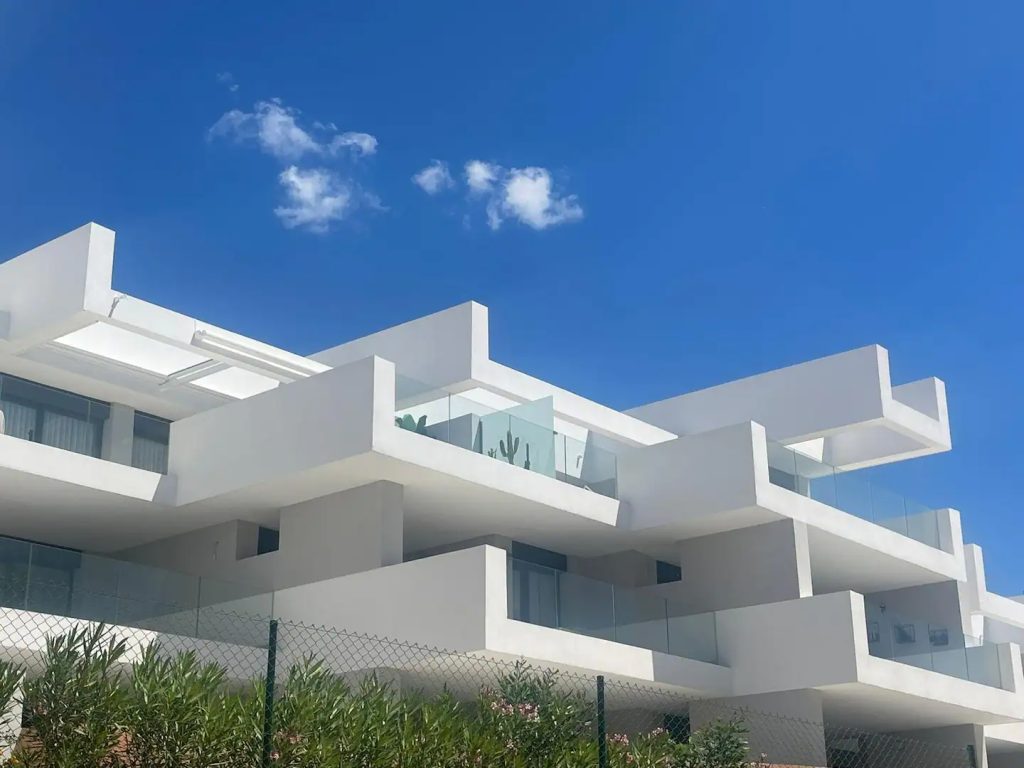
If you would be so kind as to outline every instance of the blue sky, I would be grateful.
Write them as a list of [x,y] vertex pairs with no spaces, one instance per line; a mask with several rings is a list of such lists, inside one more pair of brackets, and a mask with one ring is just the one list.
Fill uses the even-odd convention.
[[[955,451],[874,472],[884,483],[926,503],[960,508],[968,538],[985,546],[990,586],[1015,595],[1024,589],[1018,554],[1022,414],[1024,247],[1024,4],[939,2],[417,3],[360,4],[136,3],[71,4],[41,1],[0,4],[0,260],[92,219],[118,231],[117,285],[122,290],[304,353],[472,298],[490,306],[494,357],[610,405],[624,407],[873,342],[889,347],[897,382],[936,374],[947,381]],[[439,159],[449,172],[424,176],[430,195],[412,178]],[[479,160],[471,189],[464,168]]]

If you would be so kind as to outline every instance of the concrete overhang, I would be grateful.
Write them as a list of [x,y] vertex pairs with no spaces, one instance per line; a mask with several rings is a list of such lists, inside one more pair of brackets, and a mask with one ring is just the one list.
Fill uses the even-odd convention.
[[0,264],[0,371],[102,400],[121,403],[168,419],[179,419],[233,400],[243,398],[328,370],[325,365],[116,291],[113,286],[114,231],[91,223]]
[[721,662],[733,669],[735,695],[749,695],[810,688],[822,691],[826,719],[869,730],[898,731],[965,723],[994,724],[1024,719],[1024,686],[1018,646],[1011,644],[996,646],[1001,670],[1002,687],[987,685],[896,661],[870,655],[863,596],[852,592],[839,592],[772,604],[720,611],[716,614]]
[[865,592],[965,578],[959,517],[955,510],[933,510],[928,517],[935,524],[933,546],[770,482],[765,429],[749,422],[681,438],[625,453],[619,460],[619,495],[628,508],[628,526],[647,548],[669,554],[675,542],[791,518],[807,527],[813,582],[817,591],[854,589]]
[[506,551],[490,546],[478,546],[275,592],[275,615],[287,621],[325,623],[372,635],[403,638],[414,643],[511,661],[524,659],[538,667],[585,675],[603,674],[611,681],[652,683],[681,696],[722,696],[732,690],[732,673],[727,667],[553,628],[508,619],[508,568]]
[[763,424],[770,439],[792,446],[840,469],[854,469],[947,451],[952,447],[944,382],[930,378],[895,386],[891,383],[888,351],[879,345],[870,346],[749,377],[631,409],[626,413],[679,435],[692,435],[751,420]]
[[470,393],[479,398],[487,398],[495,409],[552,397],[557,422],[564,428],[590,430],[628,446],[649,445],[675,438],[672,432],[595,402],[494,361],[490,357],[488,308],[476,302],[462,304],[314,354],[311,359],[332,366],[343,365],[370,355],[377,355],[394,362],[399,374],[453,394]]

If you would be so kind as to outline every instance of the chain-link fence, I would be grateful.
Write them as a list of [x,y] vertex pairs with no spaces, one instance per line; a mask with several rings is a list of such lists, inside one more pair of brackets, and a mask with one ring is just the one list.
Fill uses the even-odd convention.
[[30,594],[19,584],[0,584],[0,655],[0,749],[21,764],[45,766],[162,766],[243,768],[337,766],[408,768],[451,766],[633,768],[736,768],[749,765],[854,768],[971,768],[969,749],[842,727],[832,723],[783,717],[628,679],[612,679],[490,655],[457,652],[331,628],[306,626],[227,610],[238,603],[181,606],[36,582]]

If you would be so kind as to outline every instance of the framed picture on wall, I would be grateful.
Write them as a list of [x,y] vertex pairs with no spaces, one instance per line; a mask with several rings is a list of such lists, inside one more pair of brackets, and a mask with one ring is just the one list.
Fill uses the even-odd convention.
[[916,643],[916,628],[914,624],[894,624],[894,636],[896,644],[912,644]]
[[878,622],[868,622],[868,643],[876,643],[880,641],[880,630]]
[[949,631],[945,628],[929,628],[929,637],[930,645],[934,647],[949,646]]

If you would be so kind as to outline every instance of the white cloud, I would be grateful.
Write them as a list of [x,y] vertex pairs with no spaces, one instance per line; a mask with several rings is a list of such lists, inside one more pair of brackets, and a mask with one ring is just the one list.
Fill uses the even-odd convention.
[[[574,194],[558,198],[553,193],[551,176],[547,169],[538,167],[528,167],[521,169],[512,169],[505,181],[502,200],[502,208],[506,215],[516,218],[523,223],[535,229],[540,230],[559,224],[583,219],[583,210]],[[499,221],[491,227],[497,228]]]
[[[287,228],[302,228],[315,232],[326,232],[332,224],[345,218],[356,208],[385,210],[379,198],[371,192],[362,189],[356,180],[354,168],[345,174],[325,166],[342,153],[363,157],[376,153],[378,142],[371,134],[359,132],[339,132],[333,123],[314,122],[309,130],[300,124],[300,112],[286,106],[278,99],[256,102],[251,112],[235,109],[226,113],[209,129],[208,138],[228,138],[238,142],[255,144],[261,150],[281,162],[283,169],[277,177],[285,195],[285,202],[274,209],[275,214]],[[301,167],[301,160],[318,157],[317,167]]]
[[359,155],[371,155],[375,153],[378,143],[377,139],[373,136],[367,133],[357,132],[345,132],[334,137],[330,142],[328,146],[329,151],[336,153],[344,149],[351,149]]
[[297,111],[286,107],[277,100],[256,102],[252,113],[234,109],[224,114],[209,130],[210,137],[228,137],[241,142],[255,140],[263,151],[281,160],[296,160],[308,153],[320,153],[322,149],[319,143],[297,123]]
[[583,218],[584,212],[575,195],[559,195],[555,193],[552,177],[547,168],[537,167],[515,168],[508,170],[498,165],[478,160],[471,160],[465,164],[465,176],[470,192],[477,196],[487,196],[485,210],[489,228],[496,230],[508,219],[516,220],[536,230],[542,230],[559,224],[577,221]]
[[473,192],[482,193],[491,191],[495,182],[502,170],[500,166],[495,165],[478,160],[471,160],[465,164],[465,173],[467,184]]
[[439,160],[433,160],[430,164],[413,176],[411,180],[430,196],[436,194],[455,185],[449,170],[447,164]]
[[[344,132],[319,139],[298,124],[299,111],[286,106],[278,99],[256,102],[251,112],[234,109],[224,114],[209,130],[209,138],[226,137],[240,142],[256,141],[263,151],[283,161],[295,161],[308,154],[322,156],[333,155],[344,149],[350,148],[359,155],[370,155],[376,152],[378,141],[372,134],[357,132]],[[323,124],[315,121],[314,129],[320,133],[337,131],[334,124]]]
[[288,204],[275,208],[274,212],[287,228],[302,227],[318,233],[326,232],[331,224],[344,218],[354,204],[352,187],[331,171],[323,168],[303,170],[293,165],[282,171],[278,178],[286,193]]

